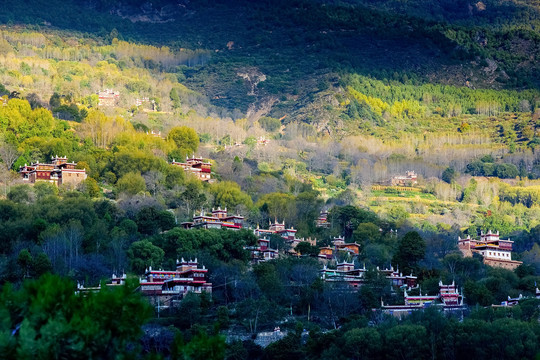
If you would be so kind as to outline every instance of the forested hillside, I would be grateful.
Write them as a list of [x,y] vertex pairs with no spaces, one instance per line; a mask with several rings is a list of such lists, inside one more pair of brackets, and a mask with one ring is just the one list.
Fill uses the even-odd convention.
[[[532,358],[540,353],[538,283],[540,276],[540,5],[536,2],[510,1],[280,0],[266,1],[106,0],[33,0],[5,2],[0,13],[0,242],[0,349],[12,358],[111,357],[166,359],[389,359]],[[185,260],[198,262],[213,292],[184,292],[170,308],[151,296],[139,296],[144,273],[173,269]],[[458,248],[458,238],[475,237],[490,230],[511,239],[513,270],[491,267],[478,254],[465,258]],[[464,305],[448,312],[436,306],[401,317],[386,314],[383,305],[400,306],[408,296],[436,295],[442,283],[455,286]],[[326,280],[325,271],[337,271],[340,263],[362,272],[361,284]],[[213,216],[216,209],[241,220],[241,224],[217,218],[223,228],[198,228],[193,219]],[[392,284],[381,271],[387,268],[415,279],[415,284]],[[293,239],[274,233],[261,240],[253,231],[277,226],[283,226]],[[62,169],[67,169],[75,178],[62,184]],[[356,251],[338,250],[338,237]],[[49,171],[50,178],[37,178],[39,170]],[[194,170],[183,163],[194,160],[199,167]],[[256,252],[271,249],[271,259]],[[334,251],[329,259],[322,251]],[[126,283],[111,286],[115,279]]]

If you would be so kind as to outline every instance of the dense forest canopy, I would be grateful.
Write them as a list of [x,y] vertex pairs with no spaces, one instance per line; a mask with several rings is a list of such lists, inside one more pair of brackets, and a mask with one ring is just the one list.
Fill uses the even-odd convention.
[[[273,1],[89,0],[5,2],[0,15],[0,244],[0,314],[0,349],[13,358],[75,357],[173,359],[388,359],[533,358],[540,353],[538,282],[540,278],[540,16],[539,3],[520,1],[277,0]],[[170,309],[149,296],[140,296],[141,276],[150,269],[174,270],[180,261],[196,259],[206,272],[213,293],[187,293]],[[464,257],[457,240],[492,230],[513,241],[512,260],[523,263],[513,270],[489,266],[479,255]],[[397,306],[408,296],[436,295],[442,284],[455,284],[466,305],[457,312],[444,312],[433,306],[401,318],[384,313],[383,304]],[[190,229],[196,216],[208,216],[215,208],[243,219],[242,230]],[[85,177],[63,185],[56,174],[46,181],[35,181],[26,174],[60,159],[75,173]],[[274,223],[294,233],[298,244],[274,233],[264,240],[277,257],[267,262],[255,255],[261,244],[253,229],[268,230]],[[361,286],[325,280],[325,271],[336,271],[338,262],[365,271]],[[392,287],[381,269],[396,269],[417,281],[419,286]],[[183,169],[187,160],[201,161],[200,173]],[[358,251],[337,251],[337,237]],[[321,260],[321,249],[335,249],[331,259]],[[126,281],[124,286],[110,286],[111,276]]]

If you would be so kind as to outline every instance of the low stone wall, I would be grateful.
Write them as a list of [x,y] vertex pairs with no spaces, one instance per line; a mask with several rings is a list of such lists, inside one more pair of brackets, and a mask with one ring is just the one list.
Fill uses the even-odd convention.
[[228,334],[226,338],[226,342],[230,343],[234,341],[241,341],[252,340],[258,345],[264,348],[274,342],[278,341],[282,339],[287,335],[288,331],[276,331],[272,332],[259,332],[254,340],[251,335],[247,334]]
[[484,259],[484,264],[494,267],[504,268],[505,269],[513,270],[522,264],[522,262],[518,261],[508,261],[502,260],[488,259]]

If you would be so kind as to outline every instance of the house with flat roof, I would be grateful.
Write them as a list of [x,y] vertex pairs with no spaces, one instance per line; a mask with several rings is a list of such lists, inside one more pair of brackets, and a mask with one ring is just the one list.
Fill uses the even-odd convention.
[[69,163],[66,156],[62,157],[56,156],[52,158],[52,163],[43,163],[37,162],[30,165],[25,164],[25,165],[19,168],[19,174],[21,174],[23,181],[30,184],[33,184],[37,182],[47,182],[52,183],[58,186],[65,185],[72,187],[75,187],[87,178],[86,169],[76,169],[77,163]]
[[470,235],[463,239],[458,236],[458,246],[464,257],[472,257],[474,253],[480,254],[482,256],[484,264],[494,267],[498,267],[513,270],[523,263],[520,261],[512,260],[512,247],[513,241],[509,240],[500,239],[499,232],[494,233],[490,230],[486,233],[482,232],[479,240],[472,239]]
[[105,89],[103,90],[98,92],[98,106],[109,107],[115,106],[120,97],[120,95],[119,91],[116,91],[112,89]]
[[176,271],[153,270],[150,266],[145,272],[144,276],[139,279],[140,289],[141,293],[148,298],[151,303],[162,308],[174,306],[189,292],[197,293],[199,294],[203,292],[212,293],[212,285],[208,280],[208,271],[204,266],[200,267],[196,258],[193,260],[182,260],[177,260]]
[[224,228],[232,230],[239,230],[243,228],[244,222],[244,217],[240,215],[229,215],[226,208],[222,209],[219,207],[216,209],[213,208],[211,213],[207,213],[203,210],[198,214],[194,214],[193,221],[180,224],[187,229],[197,228],[212,229],[220,229]]
[[319,258],[324,259],[331,259],[340,251],[346,252],[352,256],[357,256],[360,252],[360,245],[354,241],[353,243],[345,242],[345,238],[341,236],[333,237],[332,244],[333,246],[320,247]]
[[439,294],[435,295],[431,295],[423,294],[420,288],[418,295],[412,295],[404,288],[404,304],[385,304],[381,299],[381,308],[384,313],[400,318],[411,314],[413,311],[422,310],[428,307],[436,307],[446,312],[451,311],[460,311],[464,309],[463,296],[459,291],[454,281],[448,285],[443,284],[441,280],[439,283]]
[[316,221],[316,227],[325,228],[329,228],[331,227],[331,223],[328,220],[328,211],[326,210],[322,210],[317,220]]
[[203,158],[193,156],[190,158],[187,157],[185,162],[177,162],[173,158],[172,165],[182,167],[186,173],[194,174],[199,180],[208,182],[212,182],[213,180],[211,177],[211,168],[212,164],[208,162],[205,162]]
[[279,258],[279,250],[270,248],[270,240],[265,237],[257,239],[257,246],[247,246],[243,248],[251,252],[251,258],[253,263],[259,263]]
[[[365,265],[361,268],[356,268],[354,262],[350,261],[344,261],[342,262],[338,262],[335,269],[331,269],[325,264],[320,271],[321,279],[326,282],[335,283],[346,283],[350,285],[352,289],[356,289],[365,283],[365,275],[367,271]],[[412,274],[408,275],[404,275],[398,271],[400,269],[394,269],[392,265],[390,268],[381,269],[377,266],[376,271],[385,276],[389,281],[392,286],[397,287],[415,288],[417,285],[417,277]]]
[[394,186],[409,186],[416,185],[418,182],[418,178],[417,174],[413,171],[406,171],[405,175],[398,175],[394,176],[391,180],[391,185]]

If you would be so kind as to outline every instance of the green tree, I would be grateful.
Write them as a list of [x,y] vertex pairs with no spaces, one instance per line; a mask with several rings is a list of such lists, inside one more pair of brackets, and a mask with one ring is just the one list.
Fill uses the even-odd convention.
[[353,233],[353,240],[361,244],[365,244],[367,242],[378,242],[381,237],[381,232],[379,226],[373,223],[369,222],[367,223],[360,223],[357,228]]
[[174,88],[172,88],[169,95],[174,109],[177,109],[181,107],[181,103],[176,89]]
[[457,174],[456,173],[454,168],[452,167],[447,167],[443,172],[441,178],[444,181],[450,184],[454,181]]
[[380,352],[383,344],[382,338],[376,328],[356,328],[348,331],[344,334],[345,344],[344,350],[354,359],[369,359],[376,358]]
[[229,344],[228,345],[226,353],[226,360],[239,360],[250,359],[248,351],[243,345],[242,341],[240,340],[236,340]]
[[264,129],[269,132],[273,132],[279,130],[281,126],[281,122],[279,119],[268,117],[261,117],[258,121],[260,126]]
[[311,256],[317,256],[319,253],[319,248],[316,246],[314,246],[307,242],[303,241],[304,242],[300,242],[295,248],[295,251],[302,255]]
[[33,258],[29,251],[26,249],[24,249],[19,252],[17,259],[17,263],[20,267],[23,273],[24,278],[25,277],[30,277],[30,273],[32,268]]
[[152,266],[157,269],[162,264],[164,256],[164,251],[160,248],[154,245],[148,240],[141,240],[133,243],[130,247],[128,251],[128,257],[129,257],[132,270],[136,273],[142,274],[148,267]]
[[426,242],[416,231],[412,231],[405,234],[403,238],[399,242],[397,251],[393,258],[393,262],[398,264],[403,273],[409,274],[409,273],[417,270],[417,263],[424,258],[426,250]]
[[217,335],[209,336],[205,331],[201,331],[192,338],[190,342],[185,343],[181,334],[182,333],[178,333],[172,346],[171,359],[176,360],[223,360],[225,357],[226,346],[225,337],[221,335]]
[[152,313],[151,307],[141,299],[140,293],[135,291],[136,283],[128,282],[125,286],[112,288],[104,287],[98,293],[76,294],[75,284],[69,280],[51,275],[45,275],[36,280],[26,280],[21,288],[15,291],[9,284],[3,286],[0,296],[0,311],[2,318],[0,325],[0,347],[4,352],[3,359],[15,359],[94,358],[98,359],[129,358],[137,358],[140,353],[139,340],[142,332],[141,327],[150,317]]
[[484,165],[485,163],[479,160],[475,160],[467,165],[466,170],[466,172],[470,173],[473,176],[480,176],[484,175]]
[[201,182],[195,179],[189,179],[185,186],[185,190],[180,194],[179,199],[179,205],[184,207],[187,216],[191,217],[195,211],[202,210],[202,206],[207,202],[207,198],[204,192],[203,186]]
[[254,272],[256,276],[259,287],[268,298],[274,301],[278,301],[285,296],[284,291],[284,285],[282,280],[279,276],[279,273],[277,272],[276,265],[273,263],[264,262],[254,267]]
[[95,179],[90,177],[85,180],[79,185],[79,189],[82,193],[91,198],[96,198],[100,196],[101,194],[101,189]]
[[399,325],[393,327],[386,332],[385,340],[385,351],[388,356],[393,359],[401,359],[405,360],[409,359],[414,360],[429,359],[429,353],[427,343],[427,336],[426,329],[420,325]]
[[347,206],[335,207],[330,211],[329,216],[330,221],[337,226],[340,233],[344,234],[346,238],[350,238],[353,232],[358,226],[359,224],[368,222],[377,223],[379,219],[376,214],[368,210],[358,208],[348,204]]
[[33,275],[34,276],[38,277],[42,275],[52,271],[52,265],[50,260],[46,254],[42,252],[37,255],[34,259],[34,261],[32,265]]
[[512,164],[508,164],[504,163],[505,164],[500,164],[496,166],[495,171],[496,176],[500,178],[516,178],[519,174],[519,172],[516,166]]
[[481,175],[488,176],[494,176],[496,175],[496,171],[497,165],[493,163],[483,163],[482,167],[482,171],[483,171]]
[[140,150],[135,150],[123,149],[115,154],[109,166],[118,178],[130,172],[138,172],[142,174],[147,173],[152,171],[163,172],[168,165],[165,161],[152,155]]
[[118,193],[126,193],[132,195],[134,195],[144,191],[146,188],[146,184],[144,179],[139,173],[131,172],[121,177],[117,182],[116,187]]
[[268,215],[272,220],[276,219],[281,220],[289,220],[295,217],[296,213],[295,204],[295,197],[290,194],[281,193],[275,192],[277,193],[263,194],[255,205],[259,208],[264,208]]
[[201,298],[200,294],[196,294],[191,291],[184,296],[176,314],[175,321],[175,326],[182,329],[188,329],[197,324],[201,322],[202,318]]
[[175,166],[171,165],[166,168],[165,173],[165,186],[169,189],[173,189],[177,186],[183,185],[184,184],[185,176],[185,171],[179,166]]
[[230,324],[229,309],[225,306],[219,306],[217,310],[217,322],[221,330],[225,330],[229,328]]
[[486,154],[480,158],[480,161],[484,163],[494,163],[495,161],[494,157],[490,154]]
[[389,209],[388,214],[389,219],[395,222],[398,226],[403,224],[404,221],[410,217],[410,215],[408,211],[401,205],[394,205]]
[[267,359],[285,360],[300,359],[305,358],[304,348],[301,345],[301,335],[296,333],[291,332],[282,339],[276,342],[270,344],[265,350],[266,355]]
[[235,209],[237,205],[243,205],[250,209],[253,205],[252,199],[249,196],[249,195],[243,192],[240,187],[236,182],[228,181],[224,181],[212,185],[211,190],[215,197],[214,202],[214,206],[218,207],[227,208],[231,210]]
[[18,203],[27,203],[31,202],[32,199],[34,194],[33,195],[32,188],[27,184],[21,184],[23,185],[19,185],[13,186],[7,195],[7,198],[12,201]]
[[183,126],[175,127],[171,129],[167,137],[167,139],[173,142],[179,150],[183,152],[184,156],[193,154],[197,151],[199,144],[199,138],[195,130],[189,127]]
[[54,196],[58,195],[59,191],[58,187],[53,184],[46,182],[39,182],[34,185],[33,189],[36,195],[38,200],[41,200],[45,198],[50,196]]
[[387,303],[391,296],[391,291],[388,280],[382,273],[374,269],[368,269],[365,274],[365,286],[360,286],[360,299],[362,307],[367,310],[381,307],[381,299]]
[[51,108],[53,110],[61,105],[61,95],[55,92],[51,97],[49,101],[49,104]]
[[153,207],[145,207],[138,212],[135,219],[138,227],[138,231],[142,234],[153,235],[161,231],[169,230],[175,226],[175,220],[174,215],[167,211],[161,211]]
[[464,294],[466,298],[468,303],[472,305],[478,304],[482,306],[489,306],[494,304],[495,300],[494,296],[484,284],[480,283],[471,280],[467,280],[464,285]]

